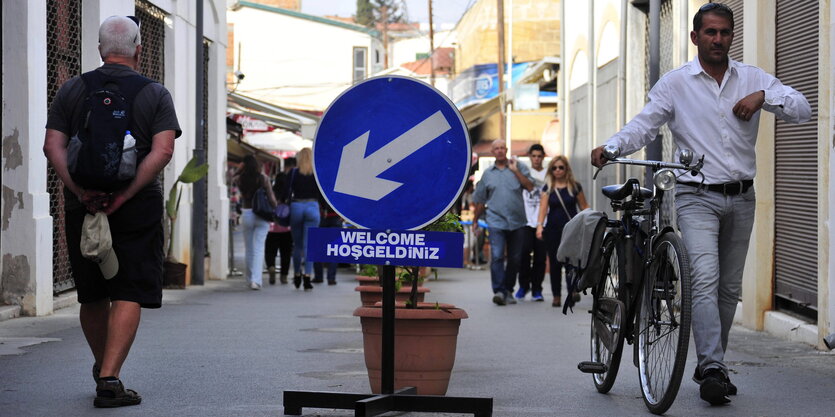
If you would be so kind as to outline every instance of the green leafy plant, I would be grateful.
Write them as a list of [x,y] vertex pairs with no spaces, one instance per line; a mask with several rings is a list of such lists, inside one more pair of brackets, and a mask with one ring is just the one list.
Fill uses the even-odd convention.
[[207,175],[208,169],[208,164],[203,164],[198,166],[196,158],[192,158],[187,164],[171,188],[168,199],[166,203],[166,215],[169,221],[169,233],[168,246],[166,260],[172,262],[177,262],[173,255],[173,241],[176,220],[178,215],[179,206],[182,190],[179,186],[180,183],[189,184],[197,181]]
[[[417,266],[402,267],[401,271],[397,276],[399,282],[411,283],[411,290],[409,298],[406,304],[406,308],[417,308],[417,297],[419,284],[422,279],[419,274],[421,267]],[[450,211],[446,213],[436,221],[425,227],[421,230],[427,231],[442,232],[454,232],[463,233],[464,229],[460,222],[460,217]],[[435,269],[434,274],[436,280],[437,278],[437,272]]]
[[359,271],[359,275],[363,276],[372,277],[378,277],[378,269],[377,265],[367,264],[362,264]]

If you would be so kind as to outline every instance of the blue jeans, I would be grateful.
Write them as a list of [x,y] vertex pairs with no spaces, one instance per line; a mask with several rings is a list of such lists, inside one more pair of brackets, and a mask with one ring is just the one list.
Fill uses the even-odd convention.
[[740,196],[729,196],[684,185],[676,185],[676,199],[677,221],[690,260],[692,288],[692,328],[699,369],[703,372],[709,368],[718,368],[727,374],[727,367],[724,361],[724,354],[727,348],[729,334],[741,290],[742,276],[754,219],[755,203],[755,192],[753,187]]
[[[514,286],[519,268],[525,234],[524,227],[513,230],[508,230],[493,228],[489,228],[489,239],[491,247],[491,277],[493,293],[498,293],[511,294]],[[505,258],[505,250],[508,254]]]
[[[323,277],[324,267],[327,266],[327,282],[336,282],[337,263],[333,262],[327,263],[316,262],[314,265],[314,277],[317,281]],[[328,228],[338,228],[342,227],[342,218],[338,217],[328,217],[322,218],[319,227]]]
[[247,281],[262,285],[263,266],[265,249],[265,241],[269,228],[269,222],[262,219],[253,213],[251,209],[242,209],[242,229],[244,237],[246,266],[246,277]]
[[[308,229],[311,227],[317,227],[320,221],[319,206],[317,201],[295,201],[290,204],[290,225],[294,243],[293,256],[293,268],[295,274],[311,275],[313,268],[313,261],[308,261],[306,255],[308,235]],[[304,271],[302,271],[301,265],[304,261]]]

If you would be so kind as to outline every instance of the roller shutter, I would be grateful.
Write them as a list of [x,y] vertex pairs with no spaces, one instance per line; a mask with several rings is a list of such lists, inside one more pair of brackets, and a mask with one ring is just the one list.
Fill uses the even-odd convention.
[[775,294],[777,306],[801,307],[801,310],[817,310],[818,266],[818,155],[817,132],[818,94],[819,12],[818,2],[810,0],[777,0],[776,76],[785,84],[791,86],[804,94],[812,106],[812,118],[809,122],[800,124],[789,124],[777,119],[775,130]]
[[726,0],[722,2],[729,7],[733,11],[734,19],[734,39],[729,52],[729,57],[734,60],[742,62],[743,60],[744,31],[743,6],[744,0]]

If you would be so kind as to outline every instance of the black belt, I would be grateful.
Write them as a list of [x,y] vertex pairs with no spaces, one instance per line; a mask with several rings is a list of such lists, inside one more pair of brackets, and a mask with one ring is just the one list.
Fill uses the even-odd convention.
[[752,179],[722,184],[702,184],[694,182],[679,182],[678,184],[699,188],[703,188],[709,191],[717,192],[726,195],[739,195],[744,193],[754,184]]

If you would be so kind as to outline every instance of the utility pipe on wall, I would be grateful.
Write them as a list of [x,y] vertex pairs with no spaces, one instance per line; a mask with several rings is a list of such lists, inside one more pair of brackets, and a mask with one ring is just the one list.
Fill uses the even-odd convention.
[[[191,252],[192,256],[190,268],[192,285],[204,285],[204,265],[206,238],[205,233],[206,218],[205,213],[207,180],[205,177],[194,183],[192,191],[193,195],[191,235]],[[204,81],[203,68],[204,64],[203,47],[203,0],[196,0],[196,13],[195,36],[196,40],[195,63],[195,119],[196,123],[194,156],[198,166],[206,162],[205,151],[203,147],[204,111],[203,107]]]
[[[659,79],[660,67],[660,12],[661,0],[650,0],[649,15],[649,40],[650,44],[649,51],[649,90],[653,87]],[[646,150],[646,158],[650,160],[661,160],[662,156],[662,144],[661,137],[659,134],[654,141],[647,145]],[[652,174],[651,169],[646,169],[645,184],[652,184]]]

